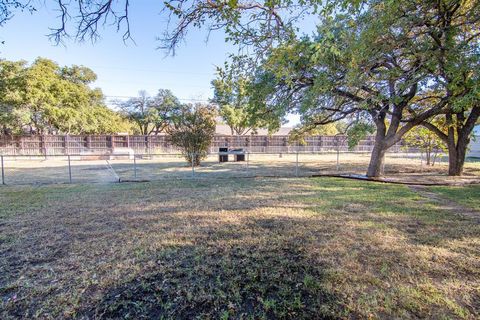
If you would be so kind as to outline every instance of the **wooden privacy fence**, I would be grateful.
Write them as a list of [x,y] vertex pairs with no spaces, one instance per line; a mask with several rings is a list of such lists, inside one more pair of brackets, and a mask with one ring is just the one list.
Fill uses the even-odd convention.
[[[178,149],[170,144],[167,137],[163,135],[153,136],[131,135],[32,135],[30,136],[0,136],[0,153],[7,155],[45,155],[90,154],[110,154],[114,149],[123,148],[128,148],[139,154],[170,153],[179,153]],[[288,136],[266,136],[262,135],[234,136],[223,136],[217,135],[214,139],[210,149],[211,153],[218,152],[218,147],[243,148],[250,152],[269,153],[307,152],[342,151],[348,151],[346,136],[314,136],[306,138],[306,145],[289,144]],[[374,143],[374,137],[370,136],[360,142],[354,151],[371,151]],[[398,150],[399,146],[395,146],[392,151]]]

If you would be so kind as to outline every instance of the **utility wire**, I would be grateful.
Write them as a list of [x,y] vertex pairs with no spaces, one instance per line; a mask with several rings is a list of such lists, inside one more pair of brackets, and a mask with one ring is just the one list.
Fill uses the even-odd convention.
[[140,71],[144,72],[161,73],[178,74],[199,75],[206,75],[211,76],[216,72],[206,73],[196,72],[176,71],[157,70],[153,69],[136,68],[120,67],[100,66],[89,66],[89,68],[94,69],[115,69],[119,70]]
[[[128,96],[110,95],[103,95],[108,99],[123,99],[138,98],[138,96]],[[178,100],[183,101],[188,101],[205,102],[210,102],[210,100],[206,99],[188,98],[177,98]]]
[[[97,81],[96,79],[96,84],[100,85],[103,83],[101,82],[110,83],[121,83],[125,84],[125,83],[129,84],[146,85],[158,85],[159,83],[146,82],[136,81],[126,80],[106,79],[98,79]],[[183,87],[203,88],[207,86],[204,85],[188,85],[177,83],[178,84],[172,83],[164,83],[160,86],[171,86],[180,85]]]

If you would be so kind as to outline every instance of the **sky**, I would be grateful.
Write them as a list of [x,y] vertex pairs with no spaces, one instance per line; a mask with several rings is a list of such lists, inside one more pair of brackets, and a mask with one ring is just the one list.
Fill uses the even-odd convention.
[[[207,36],[206,30],[191,29],[185,41],[176,51],[175,56],[166,56],[166,52],[157,49],[159,43],[156,38],[161,36],[166,27],[166,17],[160,14],[162,2],[138,0],[129,8],[131,34],[134,41],[122,42],[122,32],[116,32],[115,26],[108,26],[101,31],[101,38],[94,43],[90,41],[79,43],[67,39],[63,45],[56,45],[48,39],[49,28],[57,26],[60,20],[53,2],[46,1],[46,7],[39,7],[37,12],[33,13],[24,12],[18,13],[0,29],[0,41],[5,41],[0,47],[0,57],[9,60],[24,60],[31,62],[38,57],[50,58],[61,65],[83,65],[92,69],[99,76],[93,86],[101,88],[108,100],[125,98],[138,95],[139,90],[145,90],[151,95],[155,95],[158,89],[169,89],[184,102],[205,101],[212,97],[213,91],[210,84],[215,76],[215,66],[222,66],[228,55],[236,50],[232,45],[225,43],[222,31],[214,32]],[[298,124],[298,116],[290,115],[288,126]]]

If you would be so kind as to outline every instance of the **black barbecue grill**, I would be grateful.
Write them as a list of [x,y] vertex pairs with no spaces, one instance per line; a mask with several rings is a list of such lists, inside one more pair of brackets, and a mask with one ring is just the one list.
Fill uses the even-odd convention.
[[234,161],[245,161],[245,150],[241,148],[234,149],[230,149],[226,147],[220,147],[219,150],[219,162],[228,162],[229,160],[229,155],[232,154],[234,155]]

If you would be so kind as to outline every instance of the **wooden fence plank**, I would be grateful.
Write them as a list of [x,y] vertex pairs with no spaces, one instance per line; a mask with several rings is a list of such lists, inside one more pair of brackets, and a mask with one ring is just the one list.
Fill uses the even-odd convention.
[[[154,135],[150,136],[136,135],[127,136],[123,135],[44,135],[28,135],[24,136],[0,136],[0,153],[7,155],[57,155],[90,153],[91,154],[110,154],[114,148],[132,148],[137,154],[174,153],[180,151],[168,142],[168,138],[164,135]],[[216,135],[213,140],[209,152],[217,152],[219,147],[240,148],[245,148],[251,152],[283,153],[301,151],[311,152],[334,151],[338,148],[342,151],[348,151],[347,140],[345,136],[312,136],[305,139],[306,144],[301,146],[289,142],[288,136],[274,136],[256,135],[232,136]],[[354,151],[371,151],[374,143],[374,136],[368,136],[355,147]],[[397,152],[400,150],[401,142],[391,149]]]

